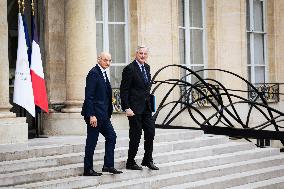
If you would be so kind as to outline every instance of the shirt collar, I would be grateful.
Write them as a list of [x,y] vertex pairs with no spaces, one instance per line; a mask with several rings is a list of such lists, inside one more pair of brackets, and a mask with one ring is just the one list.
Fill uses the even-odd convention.
[[146,64],[144,63],[142,64],[137,61],[138,60],[135,60],[141,70],[141,66],[144,66]]
[[99,67],[102,73],[103,73],[107,70],[105,69],[104,69],[98,64],[97,64]]

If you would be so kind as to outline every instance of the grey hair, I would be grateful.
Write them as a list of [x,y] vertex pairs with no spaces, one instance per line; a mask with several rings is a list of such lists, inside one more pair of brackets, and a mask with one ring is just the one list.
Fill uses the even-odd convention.
[[148,47],[144,45],[138,45],[136,49],[136,51],[137,53],[140,49],[145,48],[147,49],[147,52],[149,52],[149,47]]

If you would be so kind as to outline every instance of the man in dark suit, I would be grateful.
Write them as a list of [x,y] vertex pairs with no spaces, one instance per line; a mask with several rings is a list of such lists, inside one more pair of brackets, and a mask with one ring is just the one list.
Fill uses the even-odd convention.
[[122,78],[120,89],[121,101],[122,105],[122,109],[126,111],[126,115],[129,121],[129,136],[130,140],[129,143],[128,158],[126,164],[126,169],[137,170],[142,170],[142,167],[138,166],[135,161],[135,157],[137,153],[142,133],[142,128],[144,131],[144,151],[145,149],[144,157],[142,161],[142,166],[146,166],[154,171],[160,169],[154,165],[153,160],[152,154],[153,150],[153,143],[155,132],[154,121],[152,117],[152,113],[150,101],[150,83],[151,79],[150,70],[150,66],[146,63],[148,55],[148,48],[144,46],[139,46],[136,51],[136,59],[131,63],[123,69]]
[[98,64],[90,70],[86,78],[85,97],[84,103],[82,109],[81,115],[84,116],[84,119],[87,125],[87,134],[85,150],[84,165],[84,176],[99,176],[103,173],[99,173],[93,170],[93,159],[94,151],[98,140],[99,132],[105,137],[105,148],[104,165],[102,169],[103,172],[109,172],[115,174],[123,173],[114,168],[114,150],[116,142],[116,134],[111,123],[110,118],[112,114],[113,109],[112,104],[112,96],[111,87],[106,73],[106,69],[110,66],[111,60],[111,55],[106,52],[102,52],[98,57]]

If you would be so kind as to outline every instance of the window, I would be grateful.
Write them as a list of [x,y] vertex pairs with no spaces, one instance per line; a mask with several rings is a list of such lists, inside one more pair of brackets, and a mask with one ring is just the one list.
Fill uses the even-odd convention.
[[[179,52],[180,64],[189,68],[194,71],[197,71],[205,68],[206,57],[205,54],[205,9],[205,0],[179,0],[178,3],[179,20],[178,24],[179,34]],[[182,97],[182,101],[188,102],[194,100],[196,96],[193,91],[189,94],[190,88],[186,87],[181,87],[180,90]],[[185,75],[190,74],[183,69],[181,69],[180,74],[182,79],[188,82],[194,84],[199,80],[195,76],[191,75],[187,76]],[[206,72],[198,72],[196,73],[204,79]]]
[[113,88],[118,88],[120,84],[122,71],[128,62],[128,54],[129,50],[128,39],[128,0],[96,0],[96,39],[97,53],[104,51],[110,52],[112,56],[112,63],[108,74],[110,75],[110,81]]
[[[205,29],[204,25],[205,21],[204,9],[205,5],[205,0],[178,0],[179,18],[179,50],[180,64],[186,66],[191,69],[195,71],[197,70],[204,69],[206,60],[205,53]],[[192,76],[188,76],[184,78],[187,82],[194,83],[198,80]],[[204,72],[197,72],[203,79],[204,77]],[[181,73],[181,77],[185,76],[186,73]]]
[[266,46],[266,38],[267,36],[265,24],[266,6],[266,0],[246,0],[246,9],[247,17],[246,15],[247,29],[247,51],[248,73],[248,80],[252,83],[263,83],[267,82],[267,77],[268,79],[267,73],[268,67],[267,69]]

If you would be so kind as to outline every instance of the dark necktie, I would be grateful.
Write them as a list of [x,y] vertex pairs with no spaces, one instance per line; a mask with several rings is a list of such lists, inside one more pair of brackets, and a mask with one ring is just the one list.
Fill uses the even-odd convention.
[[144,65],[142,65],[142,70],[144,82],[146,85],[148,82],[148,80],[146,72]]

